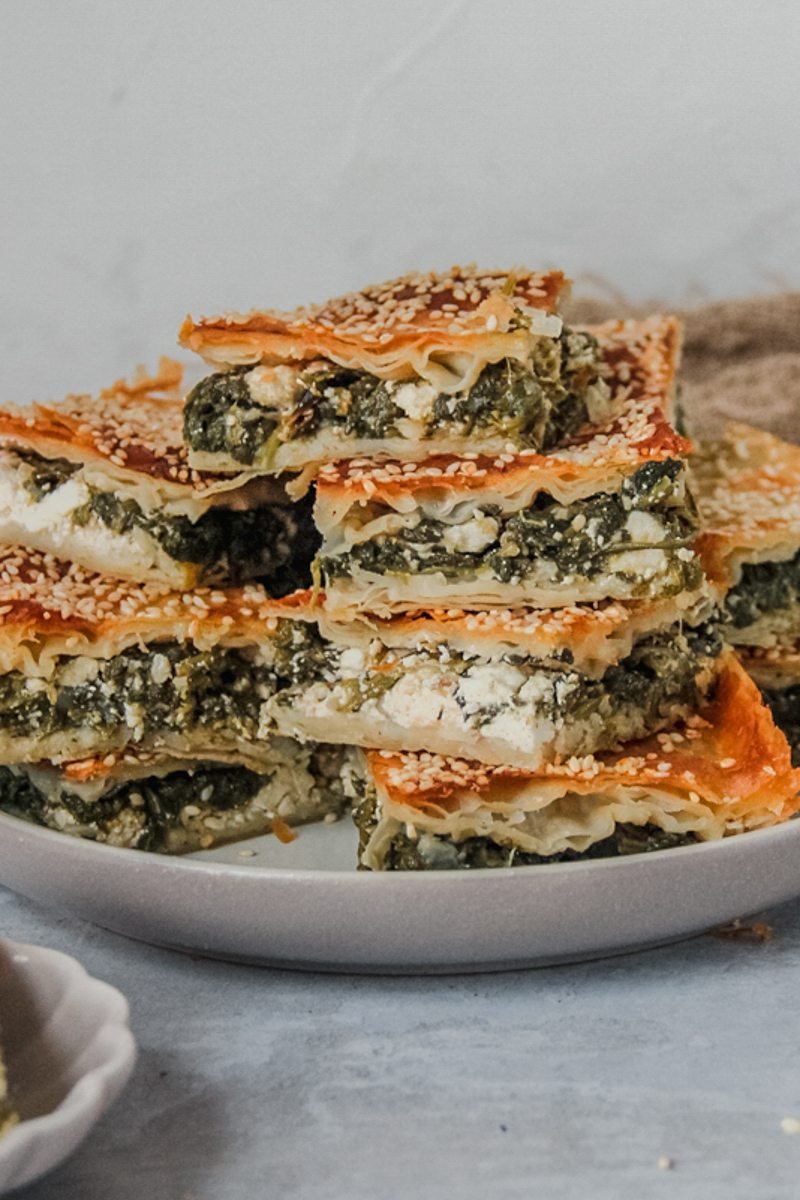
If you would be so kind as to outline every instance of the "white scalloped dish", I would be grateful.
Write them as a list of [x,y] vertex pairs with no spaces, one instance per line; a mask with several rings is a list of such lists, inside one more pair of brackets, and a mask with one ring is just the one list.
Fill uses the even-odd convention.
[[21,1120],[0,1141],[0,1195],[34,1181],[68,1158],[121,1091],[131,1073],[135,1058],[135,1043],[128,1027],[128,1003],[116,989],[88,975],[76,960],[60,952],[1,939],[0,944],[0,1025],[9,1081],[10,1097]]

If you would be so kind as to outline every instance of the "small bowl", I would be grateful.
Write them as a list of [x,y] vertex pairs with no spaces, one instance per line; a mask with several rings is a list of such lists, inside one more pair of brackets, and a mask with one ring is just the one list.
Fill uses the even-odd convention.
[[10,1096],[21,1120],[0,1142],[0,1194],[34,1181],[69,1157],[104,1112],[113,1103],[130,1077],[135,1059],[135,1043],[128,1026],[128,1005],[124,997],[114,988],[88,975],[77,961],[61,952],[0,939],[0,1036],[8,1070]]

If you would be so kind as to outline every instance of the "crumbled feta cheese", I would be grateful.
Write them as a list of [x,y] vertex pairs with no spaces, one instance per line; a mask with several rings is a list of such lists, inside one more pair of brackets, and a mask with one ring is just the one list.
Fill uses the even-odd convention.
[[646,543],[658,543],[663,539],[665,530],[662,522],[647,512],[632,510],[626,519],[625,529],[633,541]]
[[257,403],[268,408],[286,408],[291,406],[298,388],[300,373],[296,368],[284,365],[274,367],[258,366],[246,374],[246,381],[252,399]]
[[401,383],[391,392],[391,400],[406,413],[407,417],[415,421],[423,422],[431,415],[438,392],[433,386],[425,381]]
[[489,517],[479,512],[474,518],[459,525],[448,526],[443,535],[443,542],[448,551],[477,553],[489,546],[497,537],[499,530],[499,525],[496,519]]

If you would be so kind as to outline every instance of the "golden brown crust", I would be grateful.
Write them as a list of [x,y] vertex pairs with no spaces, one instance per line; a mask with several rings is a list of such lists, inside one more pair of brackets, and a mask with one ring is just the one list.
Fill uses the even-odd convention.
[[625,746],[623,752],[582,757],[535,773],[508,767],[494,767],[427,754],[399,754],[372,750],[368,755],[369,770],[380,792],[390,800],[421,813],[443,817],[499,796],[510,802],[515,794],[540,784],[563,783],[571,793],[586,795],[602,794],[604,788],[626,786],[695,794],[712,807],[730,805],[743,817],[750,808],[771,809],[776,821],[786,819],[797,810],[800,772],[791,768],[791,753],[785,737],[775,725],[754,684],[733,655],[727,655],[713,702],[676,732],[661,733]]
[[96,396],[75,395],[53,405],[35,404],[29,407],[0,409],[0,446],[29,449],[48,458],[63,457],[85,465],[106,465],[115,474],[143,475],[156,480],[184,486],[190,491],[204,492],[220,481],[231,487],[231,477],[189,468],[183,433],[182,365],[162,357],[157,372],[150,376],[142,368],[129,383],[121,379]]
[[790,558],[800,547],[800,448],[763,431],[744,424],[731,424],[724,439],[700,443],[692,460],[693,489],[700,513],[702,530],[695,546],[708,575],[714,582],[727,586],[736,581],[737,567],[743,562]]
[[0,549],[0,669],[7,669],[23,647],[36,659],[43,650],[50,654],[59,652],[86,653],[93,647],[106,648],[111,653],[142,638],[205,641],[259,640],[274,630],[281,615],[300,617],[309,612],[309,592],[300,592],[275,602],[256,584],[230,589],[200,588],[180,593],[157,584],[138,584],[106,577],[48,555],[21,548],[4,547]]
[[487,271],[472,266],[451,268],[449,272],[414,273],[318,304],[287,312],[266,310],[204,318],[197,321],[188,316],[180,332],[180,343],[218,365],[309,361],[320,357],[390,375],[404,374],[403,367],[453,352],[468,355],[479,352],[490,361],[507,356],[511,345],[525,340],[525,331],[515,331],[512,324],[520,311],[553,312],[567,282],[561,272]]
[[606,424],[583,431],[564,446],[546,454],[512,449],[500,456],[436,456],[415,464],[385,463],[378,464],[358,459],[323,467],[317,480],[320,506],[332,500],[386,501],[436,488],[448,493],[498,490],[510,494],[539,476],[545,489],[548,481],[567,488],[576,481],[587,484],[631,471],[646,462],[688,456],[692,443],[676,433],[669,420],[682,329],[676,317],[659,316],[640,321],[614,321],[590,330],[598,337],[607,363],[607,377],[616,405],[616,415]]

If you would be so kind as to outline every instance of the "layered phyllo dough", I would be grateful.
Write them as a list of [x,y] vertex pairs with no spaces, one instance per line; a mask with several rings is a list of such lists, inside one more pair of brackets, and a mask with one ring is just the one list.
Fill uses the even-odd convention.
[[506,767],[493,768],[430,754],[369,753],[362,773],[362,799],[355,813],[360,835],[360,866],[372,870],[418,870],[533,865],[619,855],[696,843],[774,825],[797,812],[800,773],[792,768],[788,743],[774,723],[755,686],[733,656],[728,656],[709,703],[672,731],[626,745],[607,755],[578,757],[535,774]]
[[555,311],[566,282],[560,273],[482,271],[474,267],[445,273],[411,274],[316,306],[288,312],[264,311],[185,321],[180,340],[220,370],[201,381],[187,397],[184,434],[193,466],[218,471],[300,472],[299,490],[323,463],[361,456],[417,461],[435,454],[458,454],[477,449],[489,455],[522,449],[544,450],[559,443],[586,423],[605,420],[611,408],[603,350],[591,332],[567,329]]
[[293,826],[321,820],[334,821],[348,809],[352,795],[353,752],[342,746],[303,745],[277,737],[257,763],[239,759],[179,757],[127,752],[61,764],[42,763],[0,767],[0,810],[61,832],[119,847],[175,854],[207,849],[225,842],[272,833],[285,842],[292,839]]
[[692,480],[703,527],[697,546],[710,580],[723,597],[727,637],[734,645],[771,647],[800,642],[800,448],[763,431],[739,423],[730,427],[725,438],[700,444],[692,459]]
[[202,582],[225,584],[258,578],[279,595],[305,583],[317,542],[308,501],[292,504],[279,484],[268,479],[220,477],[190,469],[182,440],[183,404],[180,389],[181,367],[165,360],[158,375],[118,383],[98,396],[72,396],[59,404],[0,409],[0,539],[3,543],[25,545],[119,577],[188,588]]
[[394,612],[422,605],[475,609],[522,605],[552,607],[607,599],[675,598],[676,612],[703,586],[703,571],[692,546],[697,529],[695,508],[687,486],[686,457],[691,447],[670,425],[680,327],[673,318],[653,318],[645,321],[611,323],[596,330],[610,365],[615,416],[547,454],[531,452],[432,458],[422,463],[375,463],[359,460],[323,469],[318,480],[315,519],[323,538],[318,567],[330,610],[344,617],[361,611]]
[[535,767],[567,755],[589,752],[665,726],[694,708],[711,686],[721,645],[702,603],[676,624],[673,602],[598,605],[555,612],[527,611],[472,615],[430,612],[341,624],[306,591],[275,602],[257,585],[228,590],[200,589],[178,593],[97,576],[48,556],[8,549],[0,559],[0,762],[67,761],[135,746],[151,751],[268,755],[275,733],[311,741],[471,755],[483,761]]

